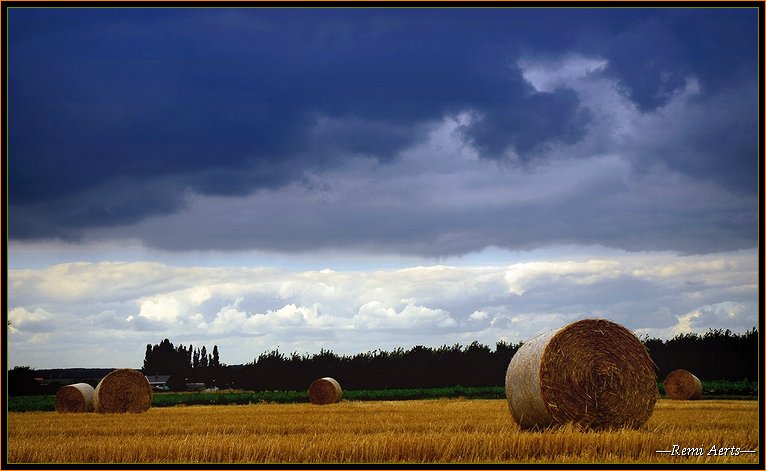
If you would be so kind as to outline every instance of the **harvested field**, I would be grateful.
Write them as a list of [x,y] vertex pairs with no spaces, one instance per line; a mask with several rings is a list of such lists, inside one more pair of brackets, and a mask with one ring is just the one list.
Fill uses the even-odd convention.
[[[443,400],[342,402],[319,407],[308,404],[259,404],[235,406],[201,406],[153,408],[142,414],[105,415],[101,414],[58,414],[54,412],[8,413],[8,463],[396,463],[710,463],[721,464],[758,462],[759,453],[719,456],[707,456],[711,447],[738,447],[742,450],[756,450],[758,443],[758,405],[756,401],[678,401],[661,399],[646,424],[639,428],[608,431],[581,431],[569,425],[545,432],[526,432],[521,430],[510,415],[505,400]],[[655,451],[687,447],[704,447],[704,456],[679,456]]]

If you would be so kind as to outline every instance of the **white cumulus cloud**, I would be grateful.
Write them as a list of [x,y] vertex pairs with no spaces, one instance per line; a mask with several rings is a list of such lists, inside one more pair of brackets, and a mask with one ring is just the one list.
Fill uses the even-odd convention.
[[[499,340],[516,342],[583,317],[608,317],[644,335],[670,337],[679,332],[724,328],[742,332],[756,325],[758,282],[757,253],[748,251],[689,256],[666,253],[634,253],[602,249],[594,257],[586,250],[573,249],[555,254],[525,254],[526,260],[511,263],[445,263],[398,268],[294,270],[235,267],[184,267],[150,264],[153,282],[148,284],[146,263],[94,264],[9,271],[8,277],[15,290],[9,301],[9,318],[13,326],[8,345],[19,364],[35,363],[34,359],[48,358],[36,367],[54,367],[59,358],[67,357],[65,345],[79,340],[100,349],[121,341],[120,358],[140,360],[147,343],[156,343],[167,337],[176,343],[217,344],[226,363],[242,363],[278,346],[308,353],[323,348],[343,353],[420,345],[466,344],[476,340],[490,346]],[[74,270],[80,280],[89,280],[87,287],[67,291],[65,299],[54,282],[57,275]],[[59,352],[45,357],[39,348],[43,334],[51,350]],[[107,354],[88,360],[101,362],[118,354]],[[502,252],[494,252],[492,258],[502,262]]]

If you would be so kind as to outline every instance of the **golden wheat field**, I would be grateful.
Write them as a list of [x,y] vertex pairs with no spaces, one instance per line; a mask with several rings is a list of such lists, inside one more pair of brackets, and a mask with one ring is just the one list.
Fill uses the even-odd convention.
[[[639,430],[581,431],[569,426],[549,431],[537,432],[520,431],[511,417],[504,400],[442,400],[358,402],[346,401],[331,405],[291,404],[260,404],[229,406],[201,406],[154,408],[143,414],[61,414],[53,412],[8,413],[7,457],[9,463],[414,463],[754,463],[759,462],[758,437],[758,403],[754,401],[732,401],[716,400],[686,401],[660,400],[648,422]],[[717,450],[733,447],[757,452],[722,456],[708,454],[714,445]],[[673,449],[678,453],[685,448],[703,448],[704,456],[680,456],[656,451]]]

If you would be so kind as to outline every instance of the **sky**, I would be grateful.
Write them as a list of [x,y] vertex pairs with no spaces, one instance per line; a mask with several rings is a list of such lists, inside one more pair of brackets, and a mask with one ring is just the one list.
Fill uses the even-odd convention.
[[168,338],[176,345],[218,346],[223,364],[246,364],[265,351],[351,354],[410,347],[521,341],[585,317],[616,320],[643,338],[722,329],[743,332],[758,325],[758,129],[758,10],[753,8],[136,8],[10,8],[7,12],[8,141],[7,145],[8,367],[141,367],[145,347]]

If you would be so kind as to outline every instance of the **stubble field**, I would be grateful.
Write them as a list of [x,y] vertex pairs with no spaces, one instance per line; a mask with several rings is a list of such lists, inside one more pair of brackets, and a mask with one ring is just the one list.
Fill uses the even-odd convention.
[[[580,431],[570,426],[542,432],[521,432],[511,417],[504,400],[430,400],[358,402],[349,401],[323,406],[307,404],[266,404],[153,408],[142,414],[60,414],[53,412],[8,413],[7,457],[10,463],[424,463],[758,463],[758,403],[754,401],[705,400],[699,401],[660,400],[648,422],[638,430]],[[686,448],[702,448],[703,456],[680,456],[656,451],[675,449],[677,453]],[[709,455],[712,446],[741,449],[739,455]]]

